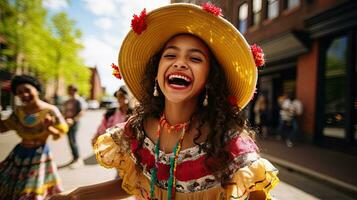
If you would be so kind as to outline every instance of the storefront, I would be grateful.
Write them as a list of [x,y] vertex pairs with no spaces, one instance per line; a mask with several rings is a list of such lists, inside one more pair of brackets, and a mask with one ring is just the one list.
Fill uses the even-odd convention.
[[326,146],[333,147],[356,154],[357,154],[357,126],[356,122],[357,118],[357,54],[357,7],[355,3],[350,3],[335,8],[306,20],[307,27],[311,33],[311,37],[319,43],[318,72],[317,82],[316,115],[316,127],[315,142]]

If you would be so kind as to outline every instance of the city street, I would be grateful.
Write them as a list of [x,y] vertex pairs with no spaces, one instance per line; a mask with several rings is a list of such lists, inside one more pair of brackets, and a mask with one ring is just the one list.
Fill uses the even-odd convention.
[[[91,138],[100,122],[102,115],[104,111],[100,110],[92,111],[91,110],[86,112],[82,118],[78,135],[78,139],[80,146],[80,152],[85,162],[85,166],[77,169],[63,168],[59,170],[65,189],[68,190],[75,188],[79,186],[97,183],[115,178],[115,171],[101,167],[96,163],[91,146]],[[319,181],[313,180],[298,173],[295,173],[286,169],[278,167],[280,171],[280,176],[281,182],[272,193],[276,199],[303,200],[311,200],[320,199],[329,200],[329,199],[350,200],[354,199],[345,195],[333,188]],[[67,142],[67,138],[64,137],[57,141],[50,140],[49,143],[55,160],[58,165],[62,165],[67,163],[71,160],[71,156],[69,146]],[[2,161],[20,139],[12,131],[4,134],[0,135],[0,159]]]

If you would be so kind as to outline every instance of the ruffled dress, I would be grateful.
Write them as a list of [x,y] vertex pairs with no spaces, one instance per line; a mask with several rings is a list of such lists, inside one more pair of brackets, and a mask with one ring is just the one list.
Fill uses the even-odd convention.
[[[227,136],[229,141],[227,147],[231,155],[226,174],[229,178],[229,183],[223,187],[220,182],[207,168],[205,164],[206,153],[200,150],[199,146],[195,146],[181,151],[178,157],[176,190],[175,195],[175,199],[181,200],[194,199],[234,199],[243,200],[248,199],[251,192],[256,191],[262,195],[266,199],[273,199],[269,192],[279,181],[277,176],[278,170],[268,161],[260,157],[258,153],[258,149],[253,140],[248,136],[236,132],[232,132]],[[94,150],[98,161],[101,165],[107,168],[116,168],[122,180],[122,188],[129,194],[135,195],[139,199],[149,199],[150,195],[150,169],[154,167],[155,159],[154,155],[155,143],[149,139],[142,130],[131,128],[123,123],[108,129],[106,133],[100,136],[94,146]],[[174,154],[160,151],[157,175],[157,183],[155,186],[155,198],[160,199],[167,199],[167,183],[169,176],[170,163],[169,158]],[[138,149],[138,145],[139,141],[133,136],[133,131],[137,131],[144,136],[144,140],[142,148]],[[135,151],[139,154],[141,158],[140,162],[141,168],[136,165]]]
[[43,200],[54,194],[61,192],[63,190],[60,181],[56,166],[53,160],[51,152],[46,142],[47,139],[50,134],[44,127],[43,122],[45,118],[48,114],[54,118],[55,123],[53,126],[62,133],[66,133],[68,131],[68,127],[59,111],[56,107],[46,109],[30,115],[26,115],[22,108],[18,107],[8,119],[4,121],[4,125],[11,130],[15,130],[22,140],[31,146],[25,146],[22,144],[17,144],[4,161],[0,162],[0,199],[13,200],[23,200],[27,199],[36,200]]

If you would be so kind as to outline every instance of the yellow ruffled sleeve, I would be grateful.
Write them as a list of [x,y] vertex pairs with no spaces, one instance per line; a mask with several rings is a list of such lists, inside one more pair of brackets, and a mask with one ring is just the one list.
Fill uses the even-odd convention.
[[118,169],[122,168],[121,163],[123,159],[127,159],[130,153],[129,139],[124,135],[124,127],[120,126],[115,126],[108,129],[105,134],[100,135],[97,140],[93,147],[95,152],[96,158],[99,164],[107,168],[118,168]]
[[120,124],[109,129],[103,134],[99,136],[94,146],[94,150],[98,163],[103,166],[107,168],[116,168],[118,172],[119,176],[122,180],[122,184],[121,186],[128,194],[140,196],[144,191],[148,192],[147,188],[150,188],[150,183],[143,173],[136,169],[136,164],[131,154],[130,143],[130,139],[125,133],[124,129],[124,125]]
[[249,199],[250,195],[254,194],[259,197],[253,199],[265,199],[270,200],[274,198],[269,194],[270,190],[274,188],[278,184],[279,180],[277,176],[278,170],[267,160],[262,158],[258,158],[258,159],[254,161],[250,164],[246,166],[239,169],[233,176],[231,184],[227,188],[228,199],[237,199],[242,200]]

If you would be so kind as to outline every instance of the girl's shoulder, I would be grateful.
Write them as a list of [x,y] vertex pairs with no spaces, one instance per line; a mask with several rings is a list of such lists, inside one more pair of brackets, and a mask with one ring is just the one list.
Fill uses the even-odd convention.
[[47,113],[51,113],[49,114],[56,116],[61,115],[61,113],[59,109],[59,108],[54,105],[46,103],[46,105],[42,108],[43,112]]
[[249,194],[256,192],[263,194],[265,194],[265,199],[271,199],[269,192],[279,181],[278,176],[277,178],[278,171],[269,161],[265,159],[260,157],[258,148],[255,142],[252,138],[248,132],[249,131],[242,131],[237,133],[231,133],[232,137],[227,146],[227,150],[229,151],[231,158],[228,164],[228,169],[224,173],[225,177],[226,177],[230,180],[230,184],[227,187],[227,193],[233,198],[244,199],[248,198]]
[[227,139],[226,137],[227,142],[225,148],[225,149],[228,153],[230,158],[228,164],[228,171],[225,172],[230,176],[232,175],[240,169],[249,165],[254,162],[260,158],[259,154],[259,150],[255,142],[248,132],[249,131],[243,130],[231,130],[228,134]]
[[246,153],[253,152],[257,152],[259,151],[257,146],[254,140],[247,130],[235,130],[235,129],[228,131],[226,138],[226,144],[227,142],[226,148],[230,153],[231,155],[235,157]]

